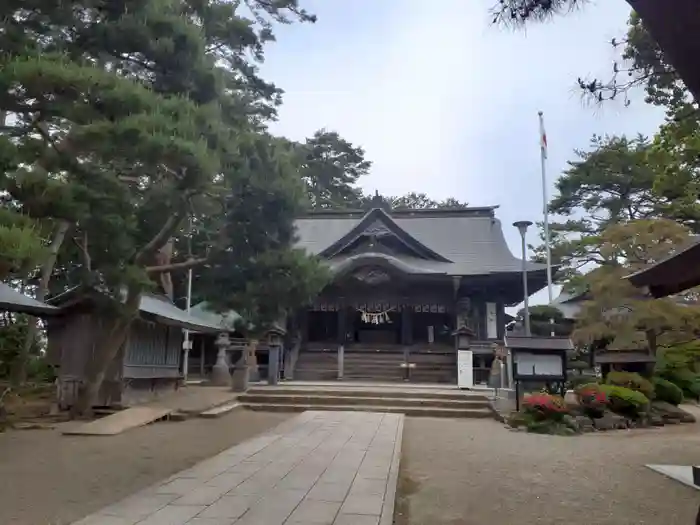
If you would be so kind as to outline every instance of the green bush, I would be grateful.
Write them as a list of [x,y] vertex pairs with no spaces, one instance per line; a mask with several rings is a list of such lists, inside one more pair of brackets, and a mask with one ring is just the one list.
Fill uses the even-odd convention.
[[648,399],[653,399],[654,395],[654,385],[647,379],[643,377],[638,373],[618,371],[613,371],[608,374],[606,378],[606,383],[610,385],[618,386],[633,390],[641,393]]
[[593,384],[597,383],[597,379],[595,376],[587,375],[578,375],[574,376],[570,376],[568,379],[568,385],[570,389],[577,390],[581,385]]
[[700,398],[700,375],[687,368],[679,367],[668,367],[659,371],[659,376],[678,386],[682,391],[685,397],[697,399]]
[[664,401],[677,406],[683,402],[683,390],[675,384],[663,378],[654,376],[653,381],[655,392],[655,397],[657,400]]
[[626,387],[609,384],[603,385],[597,387],[608,396],[610,410],[619,414],[635,418],[639,417],[643,413],[648,411],[650,401],[649,398],[640,392]]
[[55,381],[56,377],[56,373],[54,367],[48,363],[44,356],[37,356],[35,357],[30,357],[27,363],[27,377],[32,381],[40,383],[51,383]]

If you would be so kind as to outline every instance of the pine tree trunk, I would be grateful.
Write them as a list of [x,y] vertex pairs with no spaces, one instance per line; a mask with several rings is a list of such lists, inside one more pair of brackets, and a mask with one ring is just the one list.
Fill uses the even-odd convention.
[[[40,280],[36,295],[38,301],[43,302],[47,294],[50,280],[60,249],[63,244],[70,225],[67,221],[59,221],[55,228],[54,233],[49,249],[49,253],[42,267]],[[18,354],[11,365],[10,376],[12,386],[18,386],[24,384],[27,379],[27,367],[30,351],[35,342],[38,329],[38,318],[30,316],[28,319],[28,325],[24,343]]]
[[663,50],[664,57],[674,68],[694,97],[696,102],[700,102],[700,67],[697,60],[700,55],[700,40],[697,36],[700,32],[700,11],[697,0],[626,0],[641,18],[647,31]]
[[102,335],[95,346],[96,351],[92,359],[88,362],[82,384],[80,388],[78,397],[70,412],[73,417],[88,417],[92,415],[92,410],[98,400],[98,396],[107,371],[119,352],[125,341],[132,324],[137,315],[141,297],[140,290],[130,288],[121,314],[113,319],[110,324],[102,330]]

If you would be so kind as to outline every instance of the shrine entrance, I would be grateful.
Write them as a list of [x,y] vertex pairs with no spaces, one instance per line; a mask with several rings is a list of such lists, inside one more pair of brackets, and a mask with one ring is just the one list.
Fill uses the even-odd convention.
[[390,309],[378,311],[367,311],[360,309],[353,313],[349,323],[349,330],[347,336],[347,344],[370,345],[374,344],[385,345],[397,345],[401,344],[402,326],[402,314],[394,309]]

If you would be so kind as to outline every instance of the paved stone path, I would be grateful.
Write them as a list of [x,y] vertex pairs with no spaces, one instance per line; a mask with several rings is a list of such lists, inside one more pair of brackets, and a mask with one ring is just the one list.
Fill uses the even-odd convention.
[[324,412],[308,411],[286,422],[269,432],[228,450],[78,522],[73,525],[364,525],[388,525],[392,524],[403,427],[403,415],[362,412]]

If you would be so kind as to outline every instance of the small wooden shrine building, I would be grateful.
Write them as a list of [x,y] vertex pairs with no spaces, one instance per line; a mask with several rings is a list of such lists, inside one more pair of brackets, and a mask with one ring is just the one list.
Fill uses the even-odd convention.
[[646,289],[655,299],[675,294],[700,285],[700,238],[696,238],[689,246],[675,254],[643,270],[626,277],[634,286]]
[[[120,353],[108,371],[99,394],[98,406],[126,406],[152,399],[160,393],[177,389],[181,377],[183,329],[212,333],[220,331],[220,327],[195,318],[178,308],[164,296],[144,294],[141,299],[138,319],[134,322]],[[100,332],[107,323],[108,302],[114,306],[114,300],[94,289],[75,288],[49,300],[51,304],[58,307],[59,313],[47,322],[48,347],[47,356],[51,364],[56,367],[58,378],[58,400],[60,408],[68,408],[74,403],[88,362],[95,350],[94,343],[99,340]]]

